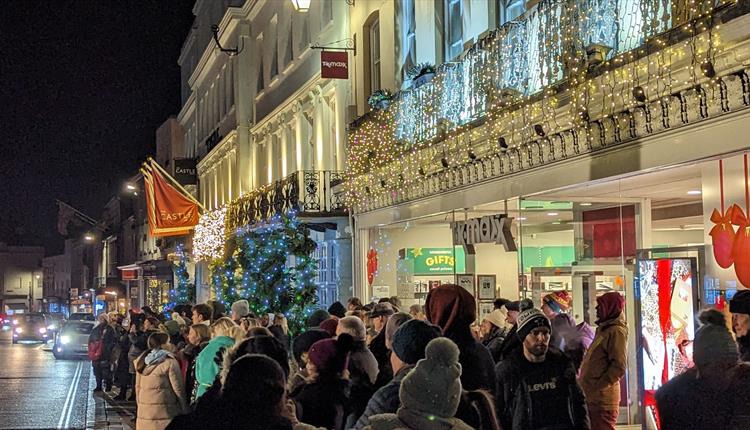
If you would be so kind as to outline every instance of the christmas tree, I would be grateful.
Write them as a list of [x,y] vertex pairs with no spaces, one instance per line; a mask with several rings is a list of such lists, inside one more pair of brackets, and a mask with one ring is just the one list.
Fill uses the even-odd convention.
[[184,250],[184,246],[180,243],[177,247],[177,254],[180,256],[178,262],[174,270],[176,279],[176,284],[169,292],[169,301],[163,308],[167,310],[172,310],[176,305],[193,303],[194,297],[194,285],[190,283],[189,274],[187,268],[187,254]]
[[275,215],[267,224],[251,229],[241,229],[229,240],[226,258],[214,262],[211,266],[213,284],[219,301],[229,308],[234,301],[241,299],[248,300],[252,312],[258,315],[265,313],[282,313],[287,317],[290,330],[295,333],[301,330],[317,299],[317,285],[313,282],[318,267],[312,255],[317,245],[310,237],[309,229],[291,213],[283,215]]

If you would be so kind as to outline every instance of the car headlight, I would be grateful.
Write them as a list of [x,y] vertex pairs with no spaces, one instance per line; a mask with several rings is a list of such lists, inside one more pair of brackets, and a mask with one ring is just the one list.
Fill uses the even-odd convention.
[[16,319],[15,319],[11,322],[13,322],[13,325],[17,325],[18,324],[18,320]]
[[70,336],[66,335],[62,335],[60,339],[60,343],[63,345],[69,344],[70,342]]
[[18,333],[23,333],[23,328],[21,327],[16,327],[15,332]]
[[45,334],[47,332],[47,328],[43,327],[39,328],[39,333],[41,334]]

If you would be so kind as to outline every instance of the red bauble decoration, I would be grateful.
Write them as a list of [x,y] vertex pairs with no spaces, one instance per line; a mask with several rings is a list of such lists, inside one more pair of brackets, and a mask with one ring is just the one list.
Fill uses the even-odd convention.
[[370,249],[367,254],[367,274],[368,284],[371,286],[374,281],[375,274],[377,273],[378,267],[378,252],[374,249]]
[[733,247],[734,268],[737,278],[744,286],[750,288],[750,221],[741,207],[735,204],[732,216],[732,223],[740,228],[736,231]]
[[734,262],[733,249],[736,235],[732,225],[732,217],[735,206],[730,206],[723,215],[716,209],[714,209],[710,219],[715,225],[709,233],[712,239],[713,251],[715,260],[719,266],[725,269],[731,267]]

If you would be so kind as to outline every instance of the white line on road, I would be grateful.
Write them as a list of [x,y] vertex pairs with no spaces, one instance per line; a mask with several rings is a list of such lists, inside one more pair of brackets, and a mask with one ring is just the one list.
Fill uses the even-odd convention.
[[70,422],[75,403],[75,399],[77,391],[77,389],[81,379],[83,371],[83,362],[79,362],[79,370],[77,379],[74,383],[73,393],[71,397],[71,401],[68,408],[67,418],[66,419],[64,428],[70,428]]
[[62,426],[65,424],[66,418],[68,414],[68,410],[72,407],[73,401],[73,394],[78,384],[79,379],[82,372],[82,362],[79,362],[74,373],[73,379],[66,398],[57,427],[59,429],[66,428]]

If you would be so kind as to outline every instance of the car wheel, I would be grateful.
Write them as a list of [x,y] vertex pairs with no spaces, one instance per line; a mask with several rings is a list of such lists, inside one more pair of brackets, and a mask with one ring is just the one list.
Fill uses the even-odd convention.
[[61,353],[53,352],[53,356],[57,359],[60,360],[64,359],[64,355]]

